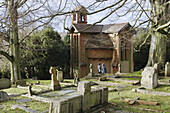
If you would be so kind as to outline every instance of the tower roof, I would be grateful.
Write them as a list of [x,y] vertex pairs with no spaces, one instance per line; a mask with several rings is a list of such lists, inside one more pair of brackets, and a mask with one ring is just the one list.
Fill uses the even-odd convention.
[[88,12],[84,6],[78,6],[80,7],[76,7],[73,11],[73,12],[77,12],[78,11],[79,12],[88,13]]

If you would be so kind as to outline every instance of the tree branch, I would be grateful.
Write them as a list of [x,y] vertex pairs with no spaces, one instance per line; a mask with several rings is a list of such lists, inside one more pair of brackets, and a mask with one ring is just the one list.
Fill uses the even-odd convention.
[[164,29],[170,26],[170,21],[165,24],[160,26],[155,30],[158,31]]
[[151,36],[151,33],[149,33],[145,39],[142,44],[139,45],[139,49],[137,51],[134,47],[135,52],[139,52],[140,51],[142,46],[146,43],[147,39]]
[[122,2],[122,0],[120,0],[114,4],[109,6],[97,11],[90,13],[87,14],[90,15],[103,11],[107,9],[115,6]]
[[5,52],[0,50],[0,55],[2,55],[6,58],[11,62],[13,61],[13,57],[9,55],[9,54]]
[[98,23],[100,23],[107,18],[116,11],[122,7],[123,7],[127,0],[123,0],[125,1],[118,7],[112,11],[107,15],[98,21],[94,23],[88,27],[80,31],[81,32],[82,32],[90,28]]
[[23,0],[23,1],[19,3],[18,8],[20,7],[27,2],[27,0]]

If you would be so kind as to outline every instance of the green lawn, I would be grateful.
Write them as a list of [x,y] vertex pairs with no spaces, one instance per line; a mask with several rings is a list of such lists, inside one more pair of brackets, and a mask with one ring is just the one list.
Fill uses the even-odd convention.
[[[117,104],[118,106],[119,107],[114,107],[115,109],[119,109],[126,110],[134,112],[143,112],[141,113],[145,112],[138,109],[132,107],[135,107],[145,109],[159,110],[165,112],[163,113],[168,113],[170,110],[170,101],[167,100],[170,100],[170,96],[155,96],[146,94],[136,93],[138,92],[133,92],[130,90],[121,90],[123,91],[119,91],[119,95],[118,92],[113,92],[109,93],[109,102],[112,103],[112,102]],[[155,106],[153,105],[137,105],[139,104],[133,105],[129,105],[128,103],[124,102],[124,99],[127,98],[133,99],[137,97],[140,97],[141,100],[150,101],[157,102],[160,104]],[[126,109],[124,108],[126,105]]]
[[0,102],[0,106],[1,105],[5,106],[5,108],[0,109],[0,113],[27,113],[25,111],[18,109],[11,109],[11,106],[16,104],[20,105],[23,104],[27,106],[28,106],[28,108],[36,110],[42,112],[48,110],[50,105],[48,104],[50,103],[39,102],[41,101],[32,100],[31,102],[23,103],[19,103],[15,101],[18,99],[25,98],[27,97],[18,96],[20,97],[13,97],[9,99],[11,100]]
[[[143,111],[142,109],[148,109],[155,110],[159,112],[161,112],[168,113],[170,110],[170,96],[156,96],[134,92],[130,91],[134,88],[137,88],[141,86],[139,85],[132,85],[131,83],[120,81],[106,81],[106,83],[109,82],[118,83],[121,85],[126,85],[126,87],[124,88],[118,89],[118,91],[116,92],[109,92],[109,103],[116,103],[117,105],[118,106],[113,105],[113,109],[118,110],[125,110],[127,111],[143,113],[147,111]],[[19,96],[17,97],[13,97],[9,100],[4,102],[0,102],[0,105],[4,105],[6,107],[1,109],[0,108],[0,113],[23,113],[26,112],[19,109],[12,110],[11,107],[14,104],[21,104],[16,102],[17,99],[26,98],[26,97]],[[49,109],[49,103],[40,102],[35,100],[31,101],[33,102],[23,103],[26,105],[31,109],[33,109],[41,112],[45,111]],[[141,100],[157,102],[160,104],[155,106],[147,105],[137,105],[139,104],[133,105],[129,105],[128,103],[124,102],[124,99],[127,98],[133,99],[136,97],[140,97]],[[27,89],[24,89],[12,87],[13,88],[4,89],[2,90],[9,93],[20,94],[27,93]],[[152,89],[152,91],[159,91],[170,92],[170,86],[168,85],[159,85],[156,89]],[[50,86],[51,82],[50,80],[39,80],[40,81],[40,85],[43,85]],[[37,86],[33,85],[33,88],[37,89],[41,89],[45,90],[49,89],[47,87]],[[126,74],[125,76],[138,76],[139,78],[141,72],[135,72],[134,75],[130,74]],[[23,79],[26,80],[27,84],[30,82],[31,83],[36,83],[37,81],[37,80]],[[65,82],[68,83],[73,83],[73,79],[65,79]],[[162,78],[164,79],[159,79],[163,82],[168,80],[170,78]],[[98,79],[86,79],[89,81],[98,81]],[[113,87],[109,86],[109,88],[115,88],[117,87]],[[81,81],[83,80],[87,80],[84,78],[82,78]],[[61,83],[62,86],[65,83]],[[124,78],[118,78],[121,79],[126,79]]]

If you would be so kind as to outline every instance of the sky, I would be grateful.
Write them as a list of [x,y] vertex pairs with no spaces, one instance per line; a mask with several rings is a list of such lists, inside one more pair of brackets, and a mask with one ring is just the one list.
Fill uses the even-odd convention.
[[[121,23],[128,22],[132,25],[134,25],[135,21],[135,20],[136,15],[140,15],[136,12],[133,12],[133,11],[122,17],[118,17],[117,14],[120,15],[126,14],[125,13],[126,11],[133,6],[134,6],[135,9],[137,5],[135,4],[136,2],[136,0],[128,0],[124,6],[120,9],[115,12],[117,13],[114,13],[106,19],[99,24],[106,24]],[[104,2],[96,2],[97,1],[95,0],[70,0],[66,7],[66,11],[72,11],[74,8],[80,6],[78,5],[82,5],[87,8],[87,9],[89,13],[90,13],[108,6],[113,4],[120,0],[104,0]],[[93,24],[93,23],[98,21],[108,14],[111,10],[115,10],[113,9],[117,7],[116,5],[116,7],[103,11],[102,12],[91,15],[87,15],[87,20],[88,24]],[[62,32],[64,31],[63,27],[63,23],[62,22],[63,18],[61,16],[61,22],[57,23],[56,21],[55,19],[51,24],[55,26],[54,28],[60,32]],[[71,16],[68,16],[67,19],[66,24],[65,26],[69,28],[71,25],[71,20],[72,22]],[[137,25],[141,22],[146,20],[147,18],[145,14],[142,14],[142,15],[138,22],[137,21]],[[151,7],[148,4],[147,0],[146,3],[141,3],[145,9]],[[97,3],[91,7],[88,8],[87,7],[94,3]],[[56,4],[60,4],[53,2],[56,0],[51,0],[51,3]],[[96,0],[98,1],[103,1],[101,0]],[[140,9],[139,7],[136,9]],[[54,24],[56,23],[58,24],[56,25]],[[64,0],[63,0],[63,4],[64,2]],[[59,19],[58,16],[57,19]],[[145,27],[145,26],[146,25],[142,26]],[[141,0],[137,0],[139,1]],[[78,3],[76,2],[78,1]]]
[[[38,18],[38,17],[45,16],[52,13],[53,14],[63,12],[71,11],[77,7],[81,5],[83,5],[86,9],[87,7],[88,12],[91,13],[95,11],[99,10],[103,8],[111,5],[119,1],[120,0],[47,0],[47,1],[44,6],[43,4],[45,0],[28,0],[25,5],[21,7],[18,9],[18,13],[19,15],[24,13],[27,12],[29,6],[29,10],[33,10],[37,8],[41,5],[43,5],[43,8],[41,8],[37,11],[34,11],[28,15],[27,15],[23,18],[19,19],[19,23],[17,24],[25,25],[22,23],[26,22],[25,23],[30,20],[34,20]],[[140,7],[137,7],[136,0],[127,0],[127,1],[124,6],[115,12],[106,19],[101,22],[100,24],[107,24],[120,23],[129,22],[132,26],[134,25],[136,16],[140,14],[139,13],[133,10],[141,10]],[[92,24],[98,21],[107,15],[116,8],[120,6],[120,4],[122,4],[124,0],[122,0],[122,2],[114,7],[112,8],[107,9],[101,12],[90,15],[87,15],[87,20],[88,24]],[[62,15],[64,16],[57,16],[47,25],[50,25],[56,30],[60,32],[66,32],[64,29],[63,25],[66,15]],[[70,28],[72,22],[71,15],[72,14],[68,14],[66,20],[65,27]],[[144,5],[144,2],[140,2],[140,3],[145,9],[150,7],[147,0],[137,0],[140,1],[146,1]],[[145,14],[142,14],[142,15],[138,22],[136,23],[138,24],[141,22],[146,20],[147,18]],[[30,26],[34,27],[41,24],[44,20],[45,21],[49,19],[42,19],[42,20],[35,23]],[[5,12],[0,7],[0,16],[4,16],[6,15],[1,15]],[[132,12],[131,12],[125,15],[124,15],[132,6]],[[123,15],[125,16],[120,17],[116,16],[119,15]],[[49,7],[50,6],[47,11],[45,7]],[[5,0],[0,0],[0,3],[4,1]]]

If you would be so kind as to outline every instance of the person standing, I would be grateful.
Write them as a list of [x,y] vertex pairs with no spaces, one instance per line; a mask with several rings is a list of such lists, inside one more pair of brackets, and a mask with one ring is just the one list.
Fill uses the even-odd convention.
[[107,71],[104,63],[103,62],[101,69],[101,73],[104,75],[106,72],[107,74]]
[[101,74],[101,63],[98,63],[97,69],[98,67],[98,73]]

